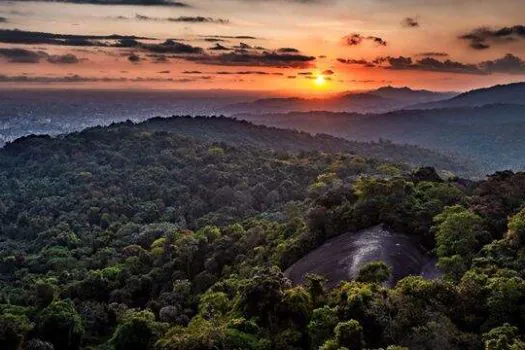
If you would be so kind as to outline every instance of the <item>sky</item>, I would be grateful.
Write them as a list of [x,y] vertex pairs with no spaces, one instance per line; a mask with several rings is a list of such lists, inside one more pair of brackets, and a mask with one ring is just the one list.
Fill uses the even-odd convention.
[[119,0],[19,1],[0,0],[0,88],[47,87],[51,88],[200,89],[223,89],[285,91],[294,94],[327,94],[345,91],[372,89],[387,85],[446,91],[459,91],[525,80],[525,7],[521,0],[256,0]]

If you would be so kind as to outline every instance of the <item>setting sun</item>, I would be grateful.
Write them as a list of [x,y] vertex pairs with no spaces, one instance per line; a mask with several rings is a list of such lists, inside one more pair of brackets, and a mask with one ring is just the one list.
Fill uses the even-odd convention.
[[319,75],[315,80],[315,84],[318,86],[322,86],[325,85],[326,81],[325,77],[323,75]]

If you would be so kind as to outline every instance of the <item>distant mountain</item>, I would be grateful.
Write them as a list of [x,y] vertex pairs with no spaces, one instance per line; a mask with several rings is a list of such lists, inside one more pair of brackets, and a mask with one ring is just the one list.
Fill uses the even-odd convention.
[[403,101],[411,103],[415,101],[419,101],[419,103],[438,101],[451,98],[459,94],[455,92],[437,92],[426,90],[414,90],[407,87],[398,88],[390,86],[386,86],[371,91],[368,93],[374,95],[399,101]]
[[434,92],[426,90],[413,90],[407,87],[399,88],[389,86],[366,92],[362,92],[358,93],[352,92],[342,94],[334,97],[324,98],[273,98],[261,99],[250,102],[229,105],[221,110],[220,112],[227,114],[244,113],[275,113],[320,111],[343,112],[372,113],[380,113],[400,109],[411,105],[447,99],[455,95],[454,93],[446,93]]
[[411,144],[445,153],[454,153],[469,159],[473,159],[482,164],[484,171],[488,173],[501,169],[525,170],[525,154],[522,149],[525,142],[525,105],[494,104],[480,107],[464,107],[427,110],[402,110],[381,114],[367,114],[322,112],[267,114],[262,115],[250,114],[239,115],[235,117],[261,124],[289,128],[315,133],[324,133],[352,140],[369,141],[384,139],[401,144]]
[[488,88],[478,89],[463,93],[450,99],[442,101],[430,103],[420,104],[411,107],[411,108],[418,109],[422,108],[426,109],[443,108],[466,107],[475,107],[493,104],[516,104],[525,105],[525,83],[512,83],[514,84],[498,85]]

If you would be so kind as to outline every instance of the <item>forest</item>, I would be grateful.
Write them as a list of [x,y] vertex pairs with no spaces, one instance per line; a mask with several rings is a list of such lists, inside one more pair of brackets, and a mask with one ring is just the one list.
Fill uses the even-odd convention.
[[[330,136],[280,130],[224,118],[156,118],[142,123],[124,122],[54,137],[30,135],[8,143],[0,152],[0,349],[5,350],[216,350],[276,350],[287,349],[360,350],[448,349],[525,350],[525,173],[503,170],[475,181],[465,177],[471,170],[452,158],[413,146],[345,141]],[[414,237],[429,255],[435,256],[443,277],[431,280],[409,275],[390,288],[385,282],[391,273],[389,266],[379,261],[363,266],[358,277],[328,289],[324,276],[310,274],[303,285],[293,285],[282,271],[332,237],[380,224]]]

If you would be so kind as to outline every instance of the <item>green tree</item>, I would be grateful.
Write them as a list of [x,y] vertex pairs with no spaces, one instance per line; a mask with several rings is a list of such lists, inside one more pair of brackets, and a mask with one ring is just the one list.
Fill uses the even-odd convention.
[[443,212],[434,218],[435,225],[434,228],[436,240],[436,253],[438,257],[438,266],[451,277],[458,280],[468,268],[472,258],[476,252],[479,244],[478,237],[483,231],[483,220],[477,215],[458,205],[446,207]]
[[335,338],[338,344],[351,350],[359,350],[363,348],[364,344],[363,329],[359,322],[355,320],[351,320],[339,323],[335,328]]
[[373,283],[382,283],[387,281],[390,277],[391,273],[391,269],[384,262],[380,261],[374,261],[368,263],[360,269],[356,280],[360,282]]
[[79,348],[84,331],[80,317],[70,299],[55,301],[51,303],[38,314],[37,319],[37,329],[40,339],[47,341],[53,344],[55,350],[74,350]]
[[165,326],[155,321],[155,315],[149,310],[138,311],[131,310],[126,313],[115,331],[110,341],[116,350],[145,350],[150,349],[154,343],[160,336]]

